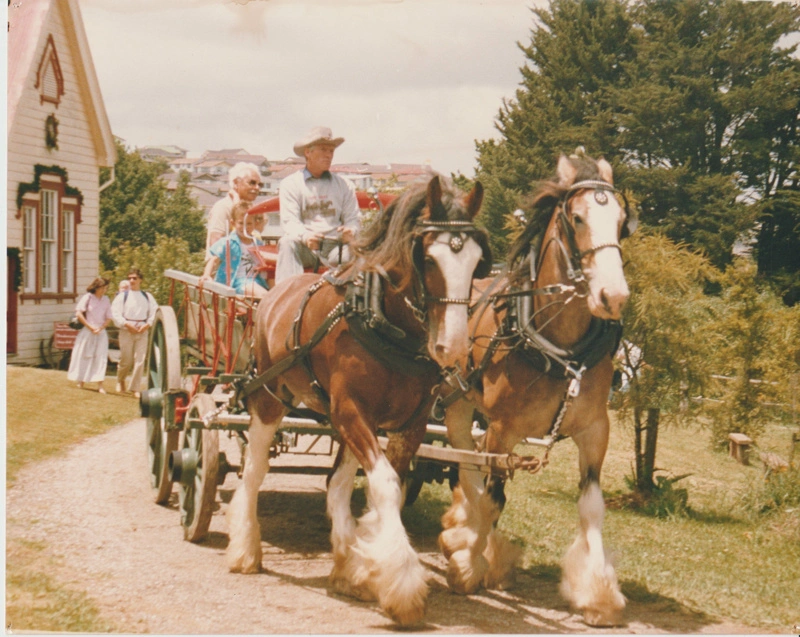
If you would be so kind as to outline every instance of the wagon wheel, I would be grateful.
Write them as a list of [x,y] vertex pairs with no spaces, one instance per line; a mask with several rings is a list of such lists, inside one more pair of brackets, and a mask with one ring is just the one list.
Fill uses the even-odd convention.
[[[181,478],[179,489],[179,507],[185,539],[191,542],[197,542],[203,539],[207,533],[210,523],[216,498],[219,463],[219,431],[194,427],[186,430],[183,440],[182,453],[186,457],[191,459],[191,467]],[[188,419],[200,419],[217,407],[214,400],[209,394],[197,394],[189,405]]]
[[179,430],[166,430],[167,420],[174,423],[174,414],[170,415],[166,413],[166,391],[176,390],[181,388],[180,340],[176,317],[173,308],[166,306],[160,306],[157,311],[149,340],[145,374],[147,381],[147,391],[142,393],[142,412],[146,419],[146,434],[150,479],[154,492],[155,503],[162,504],[168,500],[172,490],[172,482],[168,474],[168,457],[178,447]]

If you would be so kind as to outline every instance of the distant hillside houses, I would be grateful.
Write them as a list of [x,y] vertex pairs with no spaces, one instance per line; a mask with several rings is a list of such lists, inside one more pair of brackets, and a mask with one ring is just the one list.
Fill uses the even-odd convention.
[[[163,176],[171,190],[177,186],[180,173],[185,172],[189,174],[192,193],[207,215],[212,205],[228,191],[227,175],[230,168],[238,162],[248,162],[258,166],[264,184],[256,203],[278,194],[279,185],[282,179],[304,167],[304,159],[297,157],[290,157],[283,160],[270,161],[262,155],[251,154],[245,149],[206,150],[200,157],[187,157],[187,150],[173,145],[140,147],[136,149],[145,160],[167,162],[168,170]],[[351,180],[359,191],[374,188],[381,191],[399,191],[411,184],[428,180],[433,170],[429,164],[386,164],[350,163],[333,165],[331,170]]]

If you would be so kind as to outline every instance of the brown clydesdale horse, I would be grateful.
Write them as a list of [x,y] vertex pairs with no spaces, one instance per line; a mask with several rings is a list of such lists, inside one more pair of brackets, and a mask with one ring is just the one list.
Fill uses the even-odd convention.
[[[278,284],[260,301],[256,317],[254,353],[260,386],[247,398],[251,420],[243,479],[232,500],[228,515],[230,542],[226,553],[231,571],[251,573],[261,569],[261,538],[256,509],[258,491],[269,468],[269,448],[279,424],[290,408],[302,404],[328,417],[342,443],[328,487],[327,512],[331,519],[334,565],[330,580],[333,590],[365,600],[378,600],[383,610],[399,624],[406,626],[419,623],[424,616],[427,594],[426,573],[410,544],[400,517],[404,481],[409,464],[424,436],[433,396],[441,378],[441,369],[467,356],[467,312],[473,276],[486,276],[492,263],[485,234],[472,223],[484,197],[480,183],[467,195],[459,194],[436,175],[428,184],[410,188],[369,225],[354,246],[356,260],[334,275],[303,274]],[[368,486],[368,511],[357,521],[351,514],[350,501],[359,464],[365,470]],[[388,433],[388,448],[383,453],[377,434],[379,429]]]
[[[580,467],[579,534],[565,557],[561,592],[583,613],[588,624],[614,624],[625,605],[613,568],[605,556],[601,535],[604,505],[599,479],[610,433],[607,403],[612,377],[612,357],[621,335],[620,314],[629,294],[624,274],[619,240],[635,228],[635,221],[613,186],[611,166],[603,159],[596,161],[582,155],[559,158],[556,180],[542,184],[525,209],[530,221],[510,252],[508,272],[493,280],[476,282],[473,298],[476,302],[470,325],[472,346],[468,364],[470,390],[445,397],[447,432],[454,447],[473,449],[471,430],[475,408],[484,414],[489,424],[481,450],[492,453],[509,453],[528,436],[553,441],[562,436],[570,436],[579,448]],[[447,577],[452,590],[470,594],[481,586],[501,588],[510,582],[518,552],[495,528],[505,502],[503,477],[491,476],[485,480],[480,472],[461,468],[452,506],[444,516],[440,545],[449,562]]]

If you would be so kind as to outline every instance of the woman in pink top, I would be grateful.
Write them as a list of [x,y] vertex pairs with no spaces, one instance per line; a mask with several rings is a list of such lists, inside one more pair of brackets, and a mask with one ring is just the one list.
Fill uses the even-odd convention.
[[112,321],[111,304],[106,294],[109,283],[108,279],[97,277],[87,288],[88,293],[79,300],[76,309],[77,318],[84,326],[77,336],[73,349],[68,374],[68,380],[77,381],[77,387],[82,388],[85,382],[97,382],[99,393],[106,393],[103,386],[106,373],[108,349],[108,336],[105,328]]

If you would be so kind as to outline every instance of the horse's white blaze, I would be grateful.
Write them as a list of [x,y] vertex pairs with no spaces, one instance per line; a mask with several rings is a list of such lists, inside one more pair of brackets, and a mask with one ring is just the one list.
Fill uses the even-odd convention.
[[[618,319],[621,311],[630,294],[624,274],[620,250],[612,247],[603,247],[584,259],[584,266],[589,286],[588,302],[590,311],[598,317]],[[608,194],[608,203],[601,205],[594,200],[594,191],[588,191],[583,199],[588,205],[583,218],[588,227],[591,247],[613,245],[618,244],[618,223],[624,213],[612,195]]]
[[[451,233],[444,233],[428,248],[428,255],[435,260],[444,278],[445,284],[445,297],[453,299],[469,299],[473,275],[482,255],[482,250],[478,243],[470,237],[466,237],[462,249],[455,253],[450,246]],[[466,356],[468,345],[468,304],[448,303],[445,307],[438,324],[430,326],[429,353],[442,366],[450,366]]]

